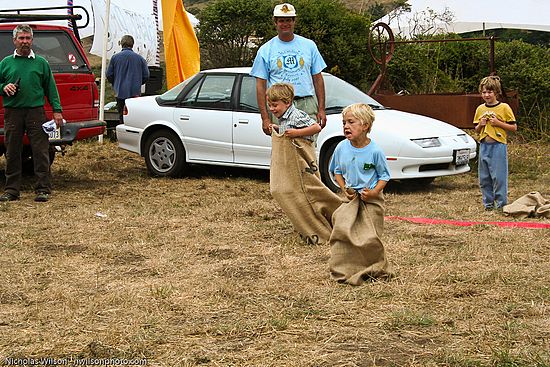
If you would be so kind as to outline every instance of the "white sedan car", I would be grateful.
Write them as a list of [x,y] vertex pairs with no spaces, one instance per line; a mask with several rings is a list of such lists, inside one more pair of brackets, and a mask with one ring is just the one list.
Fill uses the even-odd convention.
[[[270,169],[271,138],[263,133],[261,120],[256,100],[255,78],[249,75],[250,68],[225,68],[200,72],[161,95],[127,99],[124,123],[115,127],[120,148],[143,155],[149,173],[155,176],[182,176],[189,164],[205,164]],[[375,100],[348,83],[325,72],[327,126],[318,135],[317,150],[321,175],[326,185],[335,191],[338,187],[327,169],[335,146],[343,139],[341,110],[347,105],[358,102],[368,103],[374,110],[376,117],[370,136],[384,150],[393,180],[421,179],[429,183],[434,177],[464,173],[470,171],[469,160],[476,156],[476,143],[470,136],[460,129],[438,120],[423,116],[385,108]]]

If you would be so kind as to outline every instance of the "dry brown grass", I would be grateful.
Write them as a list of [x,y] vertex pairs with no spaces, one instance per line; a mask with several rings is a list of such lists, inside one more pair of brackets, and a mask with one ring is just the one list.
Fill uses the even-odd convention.
[[[30,178],[19,202],[0,204],[0,365],[9,357],[94,358],[145,358],[153,366],[550,366],[550,251],[549,230],[501,228],[489,225],[462,227],[417,224],[387,220],[384,241],[399,277],[389,282],[377,282],[358,287],[336,284],[328,278],[329,247],[303,245],[269,193],[268,172],[195,166],[190,177],[175,180],[148,178],[142,159],[117,148],[115,144],[88,142],[70,147],[67,156],[58,157],[53,167],[55,191],[50,203],[34,204]],[[387,191],[387,215],[418,216],[488,221],[510,219],[493,212],[483,212],[475,173],[439,179],[427,188],[395,183]],[[549,198],[550,146],[533,144],[510,144],[511,200],[536,189]]]

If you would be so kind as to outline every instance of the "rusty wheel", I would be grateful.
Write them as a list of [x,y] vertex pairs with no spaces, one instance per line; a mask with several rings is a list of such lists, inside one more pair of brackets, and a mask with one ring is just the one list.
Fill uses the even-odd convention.
[[383,23],[376,23],[372,28],[368,40],[368,48],[371,55],[373,59],[376,63],[381,65],[382,63],[387,64],[391,60],[395,48],[394,37],[393,33],[391,29],[387,24]]

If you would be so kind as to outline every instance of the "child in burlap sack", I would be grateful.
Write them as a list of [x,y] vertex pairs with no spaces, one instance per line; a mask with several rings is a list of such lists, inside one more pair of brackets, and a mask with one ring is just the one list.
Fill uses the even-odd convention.
[[270,173],[270,191],[273,197],[281,207],[292,223],[294,228],[308,244],[318,244],[325,243],[330,236],[332,228],[331,223],[332,214],[341,205],[341,199],[324,185],[321,180],[315,154],[314,136],[321,130],[321,126],[305,112],[298,109],[293,105],[294,92],[292,85],[284,83],[276,83],[269,88],[266,93],[269,111],[278,119],[278,124],[269,125],[272,132],[272,149]]
[[331,249],[331,256],[329,263],[332,279],[354,285],[360,285],[366,280],[372,278],[387,277],[391,275],[390,266],[386,259],[383,245],[380,239],[383,231],[384,213],[384,201],[383,190],[390,178],[390,174],[384,153],[368,135],[371,129],[375,116],[369,105],[362,103],[355,103],[343,109],[343,131],[346,139],[340,142],[334,151],[329,167],[342,191],[350,202],[339,207],[332,216],[333,228],[329,242]]

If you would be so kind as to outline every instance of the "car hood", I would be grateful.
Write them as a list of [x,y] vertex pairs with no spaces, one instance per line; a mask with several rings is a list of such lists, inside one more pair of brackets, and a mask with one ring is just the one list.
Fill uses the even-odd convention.
[[389,109],[375,111],[376,115],[375,121],[373,125],[373,129],[383,128],[389,128],[395,131],[399,131],[402,136],[406,136],[410,139],[444,136],[448,136],[460,134],[464,132],[456,127],[438,120],[425,116]]

